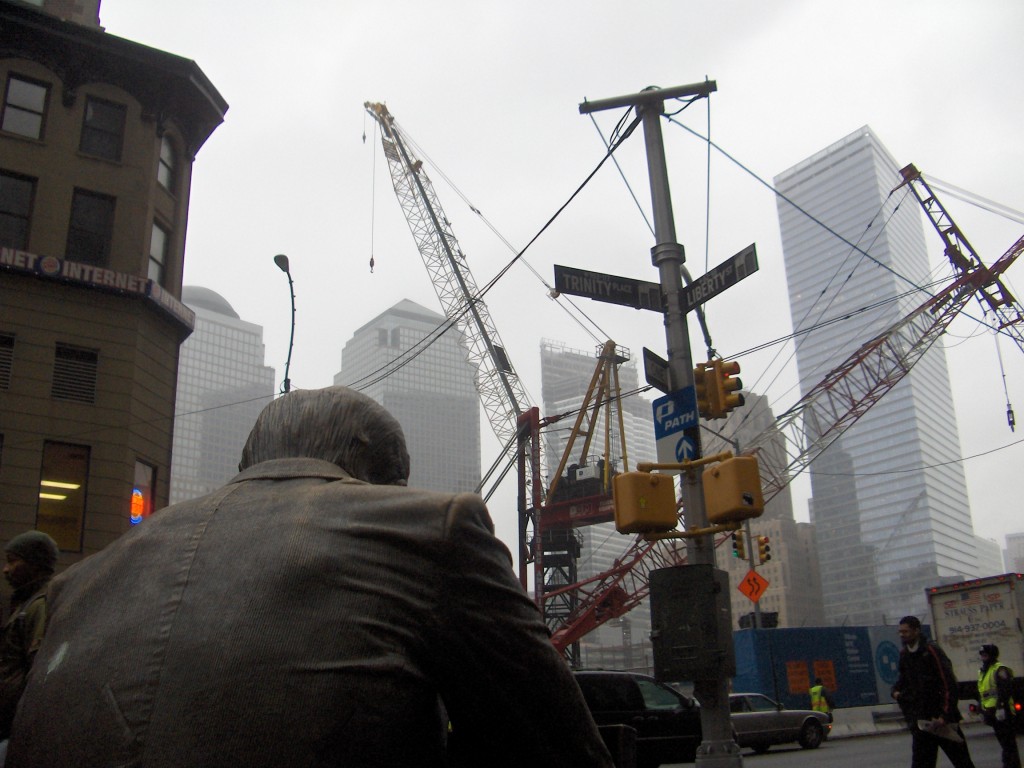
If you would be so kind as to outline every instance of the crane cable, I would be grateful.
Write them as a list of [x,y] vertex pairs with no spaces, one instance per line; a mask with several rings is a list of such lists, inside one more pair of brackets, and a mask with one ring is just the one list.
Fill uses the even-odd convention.
[[[472,297],[466,303],[455,318],[447,318],[422,340],[406,350],[396,358],[397,364],[393,361],[385,365],[346,386],[362,390],[381,380],[410,362],[424,352],[426,348],[454,326],[456,322],[464,316],[475,302],[480,301],[511,268],[523,255],[555,221],[575,199],[597,174],[605,163],[638,126],[641,122],[639,115],[625,129],[614,145],[609,148],[604,156],[562,205],[549,218],[522,249],[515,253],[514,257]],[[403,129],[403,137],[408,138]]]
[[1008,425],[1012,433],[1015,431],[1015,415],[1011,404],[1008,390],[1006,374],[1001,353],[999,342],[999,334],[996,332],[994,336],[998,362],[1003,386],[1006,399],[1006,413]]
[[[417,157],[429,165],[448,186],[464,203],[467,207],[506,247],[513,255],[517,254],[518,250],[444,172],[437,163],[433,161],[420,145],[403,130],[402,135],[408,145],[417,153]],[[581,319],[557,300],[562,295],[523,257],[521,262],[545,288],[549,299],[556,300],[563,312],[596,342],[602,342],[610,337],[577,303],[566,297],[566,301],[597,333],[587,327]]]

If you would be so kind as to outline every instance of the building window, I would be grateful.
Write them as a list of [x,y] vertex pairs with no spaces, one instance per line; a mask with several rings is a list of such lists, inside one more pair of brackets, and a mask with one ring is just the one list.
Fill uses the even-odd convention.
[[73,197],[66,252],[66,258],[72,261],[103,266],[107,264],[110,255],[114,221],[115,198],[97,193],[79,189],[75,189]]
[[154,221],[152,229],[148,269],[148,278],[163,286],[165,273],[169,239],[168,232],[159,224]]
[[160,153],[157,174],[157,180],[164,188],[173,193],[177,166],[177,154],[173,144],[167,135],[163,135],[161,142]]
[[30,220],[35,187],[35,179],[5,172],[0,172],[0,245],[21,250],[27,249]]
[[46,441],[43,452],[36,528],[49,534],[63,551],[81,551],[84,522],[87,477],[89,468],[90,448],[86,446]]
[[98,363],[98,350],[57,343],[56,347],[51,395],[54,399],[91,404],[95,402],[96,383]]
[[156,468],[144,462],[137,460],[135,464],[134,482],[130,504],[130,524],[136,525],[151,514],[153,510],[155,494],[155,488]]
[[86,99],[85,114],[80,142],[80,150],[87,154],[111,160],[120,160],[123,142],[126,111],[126,106],[90,97]]
[[8,334],[0,334],[0,389],[7,390],[10,386],[12,365],[13,361],[13,355],[15,336]]
[[1,126],[3,131],[37,139],[42,138],[49,89],[48,85],[13,75],[9,77],[5,94]]

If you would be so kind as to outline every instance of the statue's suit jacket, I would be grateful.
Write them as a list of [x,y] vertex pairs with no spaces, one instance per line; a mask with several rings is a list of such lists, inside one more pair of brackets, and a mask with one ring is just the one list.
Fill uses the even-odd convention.
[[493,535],[493,525],[482,500],[474,494],[453,495],[362,483],[327,461],[284,458],[257,464],[208,496],[162,509],[112,544],[53,579],[48,630],[16,716],[7,768],[34,766],[137,766],[141,768],[358,766],[420,768],[449,765],[502,766],[611,766],[611,762],[568,668],[551,644],[538,612],[514,576],[508,551]]

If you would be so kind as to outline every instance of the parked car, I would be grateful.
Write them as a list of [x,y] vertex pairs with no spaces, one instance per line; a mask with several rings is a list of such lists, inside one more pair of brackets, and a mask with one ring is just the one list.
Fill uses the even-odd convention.
[[619,671],[591,670],[578,670],[573,672],[592,715],[599,726],[626,725],[636,730],[637,768],[656,768],[663,763],[693,762],[701,739],[700,707],[693,700],[646,675]]
[[740,747],[748,747],[759,753],[767,751],[772,745],[795,742],[805,749],[816,749],[827,737],[831,729],[828,714],[811,710],[787,709],[781,704],[764,695],[756,693],[730,693],[731,720],[736,740]]

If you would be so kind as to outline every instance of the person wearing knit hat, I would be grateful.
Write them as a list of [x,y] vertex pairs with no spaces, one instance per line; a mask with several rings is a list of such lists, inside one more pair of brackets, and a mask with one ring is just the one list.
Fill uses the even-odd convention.
[[20,534],[9,541],[5,548],[6,561],[3,567],[3,575],[13,589],[9,611],[0,630],[0,739],[8,738],[16,707],[24,689],[28,673],[42,640],[46,619],[46,592],[56,567],[59,547],[50,536],[43,532],[32,530]]

